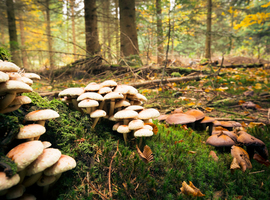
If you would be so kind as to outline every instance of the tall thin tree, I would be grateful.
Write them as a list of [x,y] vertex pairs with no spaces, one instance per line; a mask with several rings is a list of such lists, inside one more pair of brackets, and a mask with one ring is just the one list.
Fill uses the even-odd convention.
[[163,37],[162,20],[162,13],[161,0],[156,0],[156,9],[157,25],[157,63],[161,63],[163,59]]
[[14,4],[13,0],[6,0],[7,11],[8,21],[8,28],[9,34],[10,48],[12,59],[14,63],[20,66],[21,64],[21,62],[18,50],[19,48],[17,36],[16,23],[15,15]]
[[120,31],[121,49],[121,53],[126,57],[132,55],[137,55],[139,54],[138,43],[137,32],[135,18],[136,20],[135,11],[135,0],[119,0],[120,14]]
[[207,0],[207,23],[206,36],[205,53],[205,58],[209,59],[210,61],[211,59],[211,34],[212,18],[212,0]]
[[96,0],[84,0],[85,18],[85,26],[86,44],[86,49],[88,54],[93,55],[96,53],[98,53],[100,50],[99,37],[98,33],[97,12]]

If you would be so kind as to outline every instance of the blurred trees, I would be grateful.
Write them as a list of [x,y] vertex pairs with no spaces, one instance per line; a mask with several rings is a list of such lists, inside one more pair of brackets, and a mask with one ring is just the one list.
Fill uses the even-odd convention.
[[[178,59],[182,57],[197,58],[209,57],[209,50],[206,57],[206,49],[210,50],[210,56],[218,56],[224,53],[235,55],[249,55],[264,58],[270,54],[269,28],[270,8],[268,0],[255,0],[251,1],[239,0],[230,1],[224,0],[212,0],[211,12],[207,10],[208,1],[198,0],[167,0],[163,1],[157,0],[130,0],[126,1],[118,0],[102,0],[98,1],[92,0],[87,1],[79,0],[44,0],[40,1],[34,0],[21,0],[11,1],[14,5],[14,18],[12,27],[9,27],[11,22],[7,10],[10,0],[0,0],[1,5],[0,10],[0,43],[2,47],[20,50],[13,59],[20,58],[18,63],[22,61],[24,68],[48,68],[52,65],[59,67],[86,56],[87,52],[92,55],[101,54],[109,63],[117,63],[129,55],[138,55],[142,60],[144,64],[151,62],[161,62],[165,57],[164,47],[168,37],[169,19],[168,13],[170,12],[171,27],[169,59]],[[207,14],[211,13],[211,26],[207,26]],[[17,41],[10,37],[9,31],[17,34]],[[211,40],[207,41],[207,36],[211,36]]]

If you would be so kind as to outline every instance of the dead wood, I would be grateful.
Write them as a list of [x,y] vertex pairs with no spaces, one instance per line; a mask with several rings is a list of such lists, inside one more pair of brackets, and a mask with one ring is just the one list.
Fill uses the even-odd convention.
[[259,119],[254,119],[240,118],[214,118],[218,121],[239,121],[254,122],[262,122],[266,124],[268,124],[267,120]]
[[[182,77],[172,78],[168,78],[163,80],[164,84],[166,81],[167,83],[172,82],[179,82],[195,80],[199,80],[207,76],[208,75],[199,75],[197,76],[192,76]],[[157,79],[155,80],[147,81],[140,83],[131,83],[130,85],[136,88],[139,87],[147,86],[152,85],[160,84],[161,80],[162,79]]]

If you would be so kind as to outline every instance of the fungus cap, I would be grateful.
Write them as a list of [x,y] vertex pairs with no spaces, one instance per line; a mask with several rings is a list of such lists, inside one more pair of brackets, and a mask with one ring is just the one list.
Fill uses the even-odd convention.
[[229,136],[222,134],[216,134],[211,136],[206,140],[206,144],[207,144],[217,147],[225,147],[234,145],[235,143]]
[[90,99],[98,101],[102,101],[104,100],[103,96],[97,93],[93,92],[86,92],[82,94],[77,98],[77,101],[81,101],[85,99]]
[[124,134],[130,132],[130,130],[128,126],[129,125],[119,125],[117,129],[117,132]]
[[9,80],[9,78],[8,74],[4,73],[5,72],[0,71],[0,82],[5,82]]
[[215,121],[215,118],[207,116],[205,116],[201,121],[200,123],[210,123]]
[[153,131],[150,131],[152,130],[141,128],[143,129],[136,130],[134,133],[134,137],[149,137],[153,135]]
[[82,88],[76,87],[74,88],[68,88],[60,92],[58,96],[60,97],[69,96],[75,98],[82,94],[84,91],[84,89]]
[[103,88],[99,88],[101,89],[97,92],[102,95],[103,93],[103,95],[108,93],[112,92],[112,89],[109,87],[101,87]]
[[32,163],[37,157],[43,153],[44,146],[43,145],[41,141],[36,141],[31,141],[23,143],[20,144],[9,151],[6,156],[13,160],[16,163],[18,171],[20,171],[22,170]]
[[114,108],[118,108],[130,106],[130,103],[128,101],[121,99],[123,100],[121,100],[117,102],[116,103],[114,107]]
[[14,100],[13,100],[9,106],[21,105],[26,104],[30,104],[32,102],[31,98],[30,98],[27,96],[16,96]]
[[49,109],[45,109],[43,110],[39,110],[33,111],[27,114],[24,119],[27,121],[36,121],[52,119],[60,117],[59,116],[59,115],[56,111]]
[[89,92],[87,91],[94,92],[99,91],[99,90],[102,86],[101,85],[94,82],[90,83],[84,88],[84,90],[85,92]]
[[17,184],[19,185],[16,185],[9,189],[7,193],[6,194],[6,199],[15,199],[22,196],[25,191],[25,186],[21,184]]
[[7,177],[5,172],[0,172],[0,191],[11,188],[13,186],[19,183],[20,179],[20,176],[17,174],[13,175],[11,178]]
[[239,131],[239,135],[237,139],[238,142],[242,143],[246,146],[252,146],[254,147],[265,146],[265,143],[262,141],[249,134],[244,131]]
[[45,127],[39,124],[28,124],[30,125],[26,125],[20,128],[20,130],[17,136],[15,137],[18,139],[28,139],[32,138],[37,137],[45,133],[46,131]]
[[33,80],[40,80],[41,79],[39,75],[35,73],[22,73],[21,75],[22,77],[26,77]]
[[166,119],[166,122],[169,124],[176,124],[174,125],[181,124],[185,124],[192,123],[196,121],[196,118],[193,116],[185,114],[180,113],[176,113],[176,114],[169,115]]
[[101,83],[102,87],[113,87],[117,86],[117,83],[115,81],[111,80],[107,80]]
[[187,111],[183,114],[186,114],[194,116],[196,119],[196,120],[200,120],[204,118],[205,116],[205,114],[201,111],[196,109],[192,109]]
[[71,157],[67,155],[61,155],[60,159],[53,165],[45,170],[44,173],[44,174],[48,176],[60,174],[61,173],[72,169],[76,167],[76,161]]
[[144,109],[144,107],[139,105],[131,105],[126,108],[125,109],[129,110],[140,111]]
[[136,130],[142,128],[144,126],[144,122],[140,119],[137,119],[130,121],[128,125],[129,129],[132,130]]
[[5,61],[1,62],[0,63],[0,71],[7,72],[18,72],[20,69],[17,65],[11,62]]
[[90,115],[91,118],[98,118],[106,116],[106,112],[103,110],[98,110],[100,109],[93,111]]
[[127,109],[119,111],[116,113],[115,112],[114,118],[119,119],[124,119],[137,118],[138,114],[136,111],[130,110],[125,110]]
[[32,92],[33,90],[30,86],[25,83],[24,83],[20,81],[12,80],[8,80],[8,81],[1,83],[0,84],[0,93],[9,93],[14,92],[21,93]]
[[145,109],[139,112],[138,117],[140,119],[151,119],[158,118],[160,115],[159,111],[153,108],[148,108],[150,109]]
[[108,100],[119,99],[123,99],[124,97],[121,93],[115,92],[109,92],[111,93],[107,93],[104,97],[104,100]]
[[57,162],[61,156],[61,154],[60,150],[53,148],[47,148],[45,149],[44,149],[42,154],[33,162],[26,168],[26,175],[30,176],[30,175],[38,173],[43,171],[47,168],[51,166]]
[[231,148],[231,155],[237,160],[238,164],[242,167],[242,171],[245,171],[247,168],[250,169],[252,168],[252,163],[251,165],[250,159],[248,154],[243,148],[233,145]]
[[85,107],[83,108],[91,107],[95,107],[99,106],[99,105],[98,101],[89,99],[85,99],[83,100],[78,103],[78,107]]

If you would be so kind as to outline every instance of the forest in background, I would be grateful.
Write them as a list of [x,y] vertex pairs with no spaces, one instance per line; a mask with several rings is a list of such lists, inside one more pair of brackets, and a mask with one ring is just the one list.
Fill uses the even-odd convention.
[[111,64],[117,64],[122,60],[128,57],[132,59],[139,59],[143,64],[160,63],[166,59],[166,54],[168,55],[167,59],[181,60],[183,57],[192,59],[217,57],[223,55],[244,56],[260,58],[268,58],[270,51],[270,21],[270,3],[266,0],[259,1],[229,0],[212,0],[202,1],[172,0],[168,1],[154,0],[130,0],[126,1],[120,0],[92,0],[88,1],[68,0],[57,1],[53,0],[15,0],[1,0],[0,17],[0,45],[2,49],[11,49],[13,62],[26,69],[52,69],[60,67],[90,55],[99,55]]

